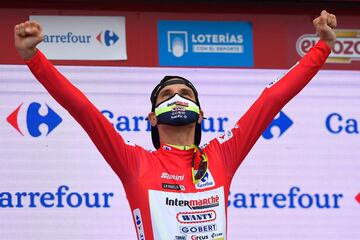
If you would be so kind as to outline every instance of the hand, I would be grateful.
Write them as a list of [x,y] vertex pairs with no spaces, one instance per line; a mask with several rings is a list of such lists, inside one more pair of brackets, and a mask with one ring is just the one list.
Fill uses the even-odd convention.
[[40,24],[34,21],[26,21],[26,22],[16,25],[14,29],[15,35],[15,47],[23,59],[26,60],[30,59],[36,52],[37,51],[36,47],[43,39],[43,37],[42,28]]
[[316,30],[319,35],[321,40],[325,41],[330,47],[331,49],[334,45],[336,40],[336,35],[334,30],[333,30],[337,25],[336,15],[330,14],[324,10],[320,13],[322,14],[317,18],[313,20],[313,24]]

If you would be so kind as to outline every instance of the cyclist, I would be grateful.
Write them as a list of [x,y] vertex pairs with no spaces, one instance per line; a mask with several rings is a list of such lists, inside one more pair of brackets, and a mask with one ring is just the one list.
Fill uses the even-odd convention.
[[336,27],[336,17],[323,10],[320,16],[313,21],[314,26],[320,37],[320,41],[293,67],[282,78],[268,85],[261,95],[232,129],[225,134],[211,141],[202,149],[198,147],[201,137],[201,123],[204,114],[201,109],[197,91],[190,81],[178,76],[166,76],[155,88],[151,94],[152,109],[148,117],[152,127],[152,138],[156,151],[150,152],[138,146],[127,144],[107,120],[86,97],[63,76],[54,67],[36,47],[42,40],[42,29],[40,24],[33,21],[29,21],[15,26],[15,47],[36,78],[47,90],[76,120],[85,130],[105,159],[118,176],[124,186],[134,219],[138,239],[226,239],[227,210],[226,206],[231,180],[243,160],[264,130],[276,115],[312,78],[319,70],[326,60],[336,39],[333,28]]

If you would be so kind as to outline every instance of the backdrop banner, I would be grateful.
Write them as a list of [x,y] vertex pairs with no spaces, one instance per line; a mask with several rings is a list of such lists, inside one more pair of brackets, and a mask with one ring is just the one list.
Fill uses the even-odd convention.
[[[285,107],[270,125],[238,170],[233,180],[228,203],[228,239],[300,240],[307,239],[348,240],[360,239],[359,221],[360,217],[360,136],[359,132],[360,112],[360,71],[321,71],[304,91]],[[120,181],[98,152],[84,131],[71,117],[44,89],[33,77],[27,67],[19,65],[0,65],[0,238],[9,240],[70,239],[130,239],[137,239],[130,209]],[[147,149],[152,149],[149,127],[146,117],[151,108],[149,99],[152,88],[166,75],[179,75],[191,80],[197,87],[202,108],[207,118],[203,124],[203,144],[215,137],[226,133],[253,103],[267,84],[284,74],[287,70],[271,70],[184,68],[89,67],[59,67],[60,71],[85,93],[124,138]]]
[[38,48],[44,52],[49,59],[62,60],[127,60],[126,46],[125,17],[93,16],[47,16],[31,15],[28,19],[34,20],[42,24],[44,36],[43,42],[39,44]]

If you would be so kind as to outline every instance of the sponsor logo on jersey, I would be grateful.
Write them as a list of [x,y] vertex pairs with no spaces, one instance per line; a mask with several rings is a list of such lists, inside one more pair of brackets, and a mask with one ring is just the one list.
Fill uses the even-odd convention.
[[225,133],[221,135],[216,138],[219,142],[221,144],[227,141],[233,137],[233,134],[231,130],[230,130]]
[[273,81],[268,84],[267,88],[271,88],[274,84],[281,80],[284,76],[297,66],[299,63],[298,61],[294,66],[293,66],[285,73],[280,77],[277,79]]
[[180,229],[180,233],[187,234],[203,233],[208,232],[212,232],[217,230],[217,225],[215,224],[208,224],[210,225],[206,225],[190,226],[181,226]]
[[[360,61],[360,31],[353,29],[336,29],[335,31],[337,38],[333,48],[332,47],[332,52],[326,62],[331,63],[350,63],[354,60]],[[307,34],[300,36],[296,43],[296,47],[297,51],[300,56],[304,56],[319,40],[319,36],[314,34]]]
[[[172,112],[180,112],[178,111],[184,112],[187,110],[185,108],[180,106],[175,106],[177,107],[172,108]],[[176,113],[172,113],[174,114]]]
[[143,223],[140,210],[141,209],[137,208],[133,210],[133,214],[135,222],[137,232],[139,240],[145,240],[145,235],[143,225]]
[[[207,189],[204,191],[198,191],[186,193],[184,192],[173,192],[161,190],[153,190],[149,189],[148,193],[151,219],[154,235],[154,239],[168,239],[173,240],[177,236],[185,236],[187,240],[191,239],[191,235],[208,235],[210,240],[212,233],[226,233],[226,209],[224,191],[224,187],[222,186],[215,189]],[[219,205],[213,208],[195,209],[190,209],[187,205],[198,206],[208,206],[219,203]],[[157,226],[166,226],[161,232],[157,231]],[[191,200],[197,200],[199,201],[190,204]],[[164,204],[168,201],[168,205]],[[174,223],[170,224],[172,220]]]
[[186,224],[200,223],[204,223],[214,221],[216,220],[216,212],[213,210],[208,210],[206,211],[185,212],[181,212],[177,213],[176,218],[178,222]]
[[191,238],[191,240],[198,240],[209,239],[208,235],[199,236],[195,235],[192,235]]
[[135,147],[136,146],[135,143],[132,142],[128,140],[124,140],[125,144],[127,144],[127,145]]
[[163,146],[163,149],[169,151],[173,149],[169,146],[165,146],[167,145]]
[[167,179],[179,181],[183,181],[184,179],[184,174],[182,175],[177,175],[171,174],[164,172],[161,174],[161,178],[163,179]]
[[165,189],[183,191],[185,190],[185,186],[184,185],[174,184],[166,183],[162,183],[162,188]]
[[177,198],[172,199],[168,197],[166,199],[165,204],[169,206],[173,206],[188,207],[193,210],[203,209],[216,207],[220,205],[219,204],[220,199],[218,195],[213,195],[213,196],[206,198],[190,200],[180,200]]
[[222,240],[225,239],[221,236],[223,236],[223,233],[212,233],[211,236],[212,239]]
[[177,102],[168,103],[167,106],[171,106],[175,105],[180,106],[187,107],[190,105],[186,102],[176,101]]
[[198,189],[203,189],[213,187],[215,186],[215,182],[211,173],[208,169],[205,175],[200,181],[200,182],[195,185],[195,188]]
[[181,236],[177,235],[179,236],[175,236],[175,240],[186,240],[186,236],[181,235],[183,236]]
[[[48,129],[46,135],[48,135],[62,122],[62,118],[46,104],[45,104],[47,112],[46,114],[40,114],[40,108],[43,106],[37,102],[31,102],[26,108],[21,103],[7,118],[7,122],[17,130],[20,134],[24,136],[24,128],[23,131],[19,125],[19,118],[25,118],[26,128],[29,134],[33,137],[38,137],[42,135],[40,129],[40,125],[46,125]],[[20,112],[22,113],[25,112],[20,110],[25,108],[26,112],[24,115],[18,113]]]
[[211,143],[207,142],[203,144],[199,147],[202,149],[204,149]]

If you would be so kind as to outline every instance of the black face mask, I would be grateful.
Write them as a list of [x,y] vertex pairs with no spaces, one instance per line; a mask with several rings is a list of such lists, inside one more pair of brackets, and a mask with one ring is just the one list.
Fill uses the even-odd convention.
[[[198,105],[200,110],[201,109],[197,91],[196,90],[192,83],[188,80],[182,77],[178,76],[165,76],[160,82],[153,90],[150,98],[152,106],[151,111],[155,112],[156,105],[156,100],[158,95],[162,88],[163,88],[168,85],[177,84],[183,84],[187,86],[193,90],[195,97],[196,101],[195,101],[197,106]],[[151,129],[151,135],[153,144],[156,149],[160,148],[160,138],[157,126],[152,126]],[[195,128],[194,144],[199,145],[201,141],[201,123],[196,123]]]
[[163,124],[175,126],[182,126],[190,124],[198,121],[200,112],[200,108],[196,103],[189,99],[183,97],[176,93],[175,95],[168,99],[157,105],[155,109],[155,114],[159,124]]

